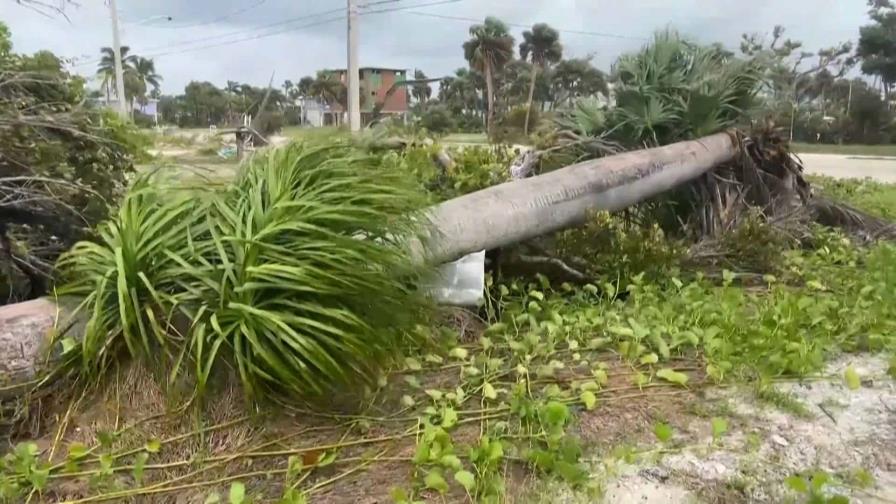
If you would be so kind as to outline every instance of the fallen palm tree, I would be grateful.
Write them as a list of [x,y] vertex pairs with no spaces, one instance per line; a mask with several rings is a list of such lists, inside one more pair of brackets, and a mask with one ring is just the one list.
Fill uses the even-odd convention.
[[[252,388],[282,387],[296,393],[308,388],[326,394],[327,382],[313,377],[331,374],[346,382],[352,377],[334,372],[342,361],[370,380],[374,371],[400,352],[395,337],[384,337],[370,318],[400,310],[412,300],[407,273],[424,264],[440,264],[476,251],[500,249],[582,224],[593,212],[622,210],[676,192],[685,203],[677,218],[704,238],[731,231],[746,216],[758,212],[776,223],[785,217],[802,222],[815,220],[873,238],[893,234],[890,224],[814,196],[802,174],[802,166],[770,128],[749,138],[730,129],[742,116],[742,108],[754,94],[758,75],[750,64],[730,60],[716,50],[695,48],[666,33],[637,57],[621,60],[618,104],[610,131],[624,131],[627,138],[652,148],[578,162],[552,172],[489,187],[428,208],[428,227],[421,240],[395,241],[394,237],[412,238],[396,221],[410,225],[411,192],[389,188],[379,173],[371,172],[344,152],[334,158],[292,150],[260,158],[250,166],[232,191],[250,191],[238,199],[212,197],[209,216],[189,210],[204,198],[182,198],[175,209],[169,195],[155,194],[155,205],[177,215],[162,218],[157,214],[151,229],[171,238],[172,247],[121,227],[142,214],[124,207],[119,221],[112,223],[102,246],[83,245],[81,257],[65,262],[89,307],[81,369],[104,368],[121,352],[149,357],[160,344],[164,353],[194,364],[196,380],[205,381],[220,349]],[[28,306],[0,309],[0,362],[16,362],[4,370],[14,386],[38,375],[54,331],[68,317],[51,302],[36,302]],[[607,127],[599,115],[581,113],[571,146],[578,148],[576,158],[609,145],[588,130]],[[302,247],[309,237],[332,246],[337,241],[345,246],[332,253],[315,251],[317,276],[309,282],[291,247]],[[356,330],[376,335],[383,347],[364,356],[364,344],[353,338],[349,349],[341,339]],[[352,218],[323,211],[317,196],[327,196],[327,210],[334,200],[353,203]],[[366,282],[362,294],[340,295],[341,274]],[[668,115],[644,119],[637,115],[658,100],[668,100]],[[378,299],[384,285],[390,286],[389,309],[378,309],[364,298]],[[298,317],[288,309],[294,295],[309,296]],[[376,283],[359,278],[359,267],[372,268]],[[171,315],[176,312],[193,322],[184,327]],[[321,317],[332,319],[337,326],[320,328]],[[246,296],[257,289],[269,291],[269,297]],[[537,262],[557,262],[549,256],[532,258]],[[374,255],[363,255],[354,247],[362,245]],[[403,271],[403,278],[388,275],[386,270]],[[257,305],[277,308],[275,317]],[[55,338],[73,347],[78,340]],[[188,244],[172,239],[186,233]],[[290,336],[284,344],[277,335],[280,331]],[[281,187],[274,199],[272,183]],[[255,325],[242,327],[244,317]],[[391,247],[382,251],[375,242]]]
[[[429,209],[430,231],[423,241],[411,243],[412,255],[431,264],[443,263],[475,251],[497,249],[579,225],[597,210],[618,211],[680,187],[709,191],[695,214],[723,229],[732,225],[740,213],[757,207],[771,216],[800,210],[806,219],[817,217],[820,222],[866,230],[869,236],[886,235],[893,227],[853,209],[813,197],[796,160],[788,154],[779,158],[779,151],[733,133],[722,133],[695,140],[583,162],[543,175],[502,184],[446,201]],[[138,226],[123,230],[120,223],[109,230],[122,235],[105,238],[123,246],[121,259],[114,258],[114,247],[88,245],[94,258],[74,255],[66,269],[75,274],[92,271],[90,278],[75,281],[80,287],[74,293],[93,297],[101,318],[87,310],[87,344],[107,366],[116,352],[127,348],[133,354],[152,355],[155,340],[168,331],[186,329],[166,324],[176,307],[193,320],[205,320],[210,312],[220,317],[205,322],[205,343],[194,342],[189,352],[202,351],[203,344],[217,350],[215,334],[233,334],[252,342],[257,336],[238,326],[214,327],[230,320],[237,325],[244,315],[262,324],[263,331],[274,330],[279,322],[265,322],[265,316],[251,311],[251,296],[244,301],[246,290],[235,283],[232,288],[233,303],[221,313],[211,304],[201,310],[202,303],[215,303],[218,295],[208,287],[237,281],[226,272],[251,259],[237,248],[219,257],[230,240],[222,235],[214,239],[203,230],[193,244],[180,243],[184,250],[166,252],[167,261],[182,265],[182,271],[172,276],[146,246],[160,246],[157,239],[142,245],[130,240],[144,240],[140,234],[127,238]],[[27,383],[39,375],[51,341],[62,342],[56,330],[71,325],[67,310],[60,310],[55,303],[43,300],[0,308],[0,371],[11,386]],[[274,264],[286,258],[280,254],[282,230],[291,230],[297,240],[308,232],[324,232],[316,223],[300,224],[301,214],[281,215],[282,224],[271,223],[270,259],[255,258],[237,271],[265,273],[261,287],[288,290],[288,284],[270,284],[275,279],[297,282],[299,291],[315,296],[303,286],[299,262],[284,269]],[[344,199],[347,195],[309,169],[317,160],[333,166],[340,159],[302,151],[259,159],[253,169],[280,172],[272,163],[287,161],[305,166],[302,177],[294,180],[307,190],[333,191],[333,197]],[[189,196],[170,211],[182,214],[153,217],[145,224],[168,237],[173,242],[192,225],[196,230],[211,224],[189,210]],[[283,365],[278,358],[242,356],[261,377]],[[135,287],[124,294],[103,278],[122,269]],[[222,206],[215,213],[228,230],[247,222]],[[342,351],[339,346],[328,349],[320,361],[295,361],[299,367],[323,365]],[[296,345],[329,338],[316,330],[296,333]],[[319,216],[332,226],[355,225],[336,214]],[[284,208],[312,208],[319,203],[283,200]],[[138,208],[153,208],[126,202],[121,214],[136,218]],[[328,313],[329,308],[300,304],[307,313],[301,320],[312,320],[316,309]],[[261,190],[284,174],[268,181],[261,175],[247,178]],[[350,251],[342,259],[320,255],[314,260],[341,264],[357,251]],[[337,317],[355,317],[359,308],[370,316],[370,309],[358,305]],[[363,177],[353,184],[371,184],[366,191],[381,191],[374,180]],[[203,257],[195,270],[187,267],[194,251]],[[394,252],[380,251],[394,263],[390,268],[402,268]],[[387,210],[379,198],[359,205],[377,204],[378,212]],[[172,339],[197,337],[190,330]],[[176,227],[158,228],[161,222],[179,223]],[[369,228],[384,237],[389,228]],[[387,285],[387,278],[377,272],[379,285]],[[386,301],[403,298],[400,289]],[[85,325],[77,323],[74,334],[80,335]],[[246,202],[265,193],[246,194]],[[326,232],[316,239],[337,239]],[[181,284],[185,285],[184,294],[174,294]],[[297,391],[311,382],[296,382]],[[323,289],[324,275],[314,285]],[[351,180],[350,172],[342,172],[344,181]],[[276,206],[265,211],[278,216]],[[253,231],[246,229],[245,239],[251,239]],[[287,306],[281,306],[276,312],[286,314]],[[138,198],[144,186],[130,198]],[[67,340],[69,346],[78,343],[73,339]],[[354,368],[362,369],[363,358]],[[211,364],[202,371],[206,377]],[[365,219],[357,223],[375,224]],[[264,212],[254,217],[263,220]],[[405,202],[400,208],[411,209]]]
[[[438,264],[477,250],[497,248],[579,224],[595,209],[617,210],[661,193],[697,177],[736,156],[739,148],[730,135],[723,133],[695,141],[590,161],[541,176],[496,186],[449,201],[429,209],[432,231],[425,243],[427,262]],[[90,268],[92,278],[101,279],[123,268],[135,289],[118,295],[114,285],[105,280],[95,286],[90,279],[75,279],[82,287],[75,293],[98,297],[92,303],[101,310],[101,318],[92,317],[87,324],[87,342],[107,364],[115,351],[102,345],[112,337],[102,332],[109,331],[132,353],[152,353],[146,346],[156,337],[152,319],[170,320],[171,313],[157,310],[150,318],[143,317],[148,304],[163,305],[171,289],[152,287],[158,274],[162,264],[148,256],[148,245],[161,246],[159,242],[135,235],[137,224],[122,228],[123,221],[105,232],[110,247],[87,245],[94,257],[84,266]],[[38,377],[50,341],[62,341],[55,331],[68,317],[51,302],[36,301],[26,305],[13,305],[0,308],[0,371],[7,375],[10,386]],[[149,228],[172,239],[186,232],[189,222],[195,220],[195,228],[204,226],[204,219],[196,220],[185,206],[189,198],[181,198],[181,206],[171,208],[172,215],[142,216]],[[154,195],[144,187],[137,189],[125,203],[121,214],[135,220],[151,206],[137,205],[133,198],[150,198]],[[336,191],[331,184],[305,169],[305,188],[311,189],[322,183],[320,190]],[[223,269],[221,278],[200,280],[186,291],[194,293],[203,285],[218,284],[229,277]],[[188,281],[191,272],[186,269],[174,277],[165,277],[169,287]],[[325,161],[323,168],[338,162],[312,154],[298,154],[302,163],[309,163],[311,158]],[[168,263],[179,257],[185,262],[188,249],[166,254]],[[265,162],[273,158],[259,159],[253,166],[257,170],[277,170]],[[288,273],[269,264],[268,278],[279,278]],[[202,262],[212,275],[219,260],[206,258]],[[74,260],[85,261],[79,255],[68,261],[74,274],[82,270]],[[237,219],[227,226],[234,226],[243,220],[224,212],[220,218]],[[115,259],[115,247],[123,247],[121,259]],[[215,245],[210,244],[205,253],[217,254]],[[140,274],[151,277],[151,285],[141,281]],[[281,161],[294,159],[283,153],[277,158]],[[199,244],[182,243],[184,247],[202,248]],[[338,218],[329,224],[342,228]],[[419,241],[414,254],[421,258]],[[159,222],[167,222],[169,227],[159,228]],[[260,187],[264,187],[264,178],[257,178]],[[382,190],[372,185],[366,191]],[[275,246],[272,257],[280,257]],[[236,261],[239,255],[224,260]]]

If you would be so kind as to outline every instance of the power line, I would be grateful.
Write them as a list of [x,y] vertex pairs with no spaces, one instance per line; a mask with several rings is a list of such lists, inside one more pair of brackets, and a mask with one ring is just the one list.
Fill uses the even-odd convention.
[[150,54],[143,57],[158,57],[173,54],[178,54],[211,48],[225,46],[247,41],[251,40],[255,40],[285,33],[338,21],[344,20],[346,17],[344,14],[334,18],[321,20],[303,25],[275,31],[250,37],[243,38],[227,41],[182,49],[176,49],[165,52]]
[[[625,39],[645,41],[649,39],[648,38],[600,32],[565,29],[557,29],[559,32],[584,35],[621,39]],[[407,11],[407,13],[421,16],[467,22],[480,23],[481,19],[447,15],[426,12],[414,11]],[[504,23],[509,26],[525,28],[530,28],[532,26],[518,23]]]
[[[226,20],[255,8],[265,3],[268,0],[258,0],[247,6],[240,8],[218,17],[209,20],[179,25],[153,25],[154,28],[162,28],[174,30],[192,28],[217,23]],[[164,19],[170,22],[173,20],[173,16],[167,15],[158,15],[148,19],[151,20]],[[139,25],[148,22],[148,20],[142,20],[138,21],[124,22],[122,24]]]
[[[246,35],[261,30],[265,30],[273,27],[280,26],[344,11],[344,8],[337,8],[306,15],[258,26],[248,29],[235,31],[223,34],[214,35],[167,44],[146,47],[139,49],[142,51],[165,50],[183,46],[187,46],[208,41]],[[83,66],[97,63],[102,60],[98,58],[73,65],[75,67]],[[274,32],[268,35],[273,35],[286,32],[294,28],[289,28]],[[250,37],[244,40],[249,40],[263,37]],[[193,50],[193,48],[186,48],[185,51]],[[296,28],[302,28],[306,26],[293,27]],[[235,43],[243,40],[241,39],[232,43]]]
[[379,1],[369,2],[365,4],[361,5],[357,6],[362,9],[365,8],[372,6],[384,4],[395,3],[402,0],[377,0]]
[[376,10],[364,12],[360,13],[363,15],[392,12],[399,11],[403,11],[409,9],[434,6],[447,4],[459,2],[463,0],[442,0],[438,1],[420,4],[403,6]]
[[219,17],[205,22],[201,22],[193,25],[189,25],[182,27],[171,27],[174,28],[190,28],[199,26],[203,26],[220,22],[226,20],[255,8],[265,3],[268,0],[258,0],[258,1],[248,6],[241,8]]

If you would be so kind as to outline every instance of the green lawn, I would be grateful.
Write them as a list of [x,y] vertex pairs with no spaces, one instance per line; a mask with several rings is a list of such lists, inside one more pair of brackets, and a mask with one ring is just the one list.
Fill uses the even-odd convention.
[[288,126],[283,128],[280,134],[294,140],[310,140],[312,141],[320,139],[331,138],[335,135],[348,131],[344,128],[332,127],[310,127]]
[[856,144],[850,145],[824,144],[811,144],[794,142],[792,145],[793,151],[799,154],[804,153],[815,153],[870,156],[896,156],[896,144],[878,145],[860,145]]
[[467,144],[488,144],[488,139],[484,133],[453,133],[445,136],[442,140],[444,143]]

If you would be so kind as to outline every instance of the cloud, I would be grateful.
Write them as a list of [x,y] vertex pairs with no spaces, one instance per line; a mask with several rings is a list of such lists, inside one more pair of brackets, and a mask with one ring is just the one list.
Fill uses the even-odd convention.
[[[596,64],[607,70],[620,53],[637,49],[654,30],[671,26],[703,42],[719,42],[736,49],[741,32],[768,33],[775,24],[784,24],[789,37],[804,41],[809,51],[858,37],[858,27],[867,22],[865,2],[834,0],[792,0],[788,2],[725,0],[639,0],[635,2],[597,2],[590,0],[463,0],[452,3],[390,12],[363,14],[360,28],[362,65],[421,69],[431,76],[445,75],[466,64],[460,47],[468,35],[469,22],[413,14],[411,10],[432,14],[480,19],[493,14],[509,23],[527,25],[544,21],[562,30],[561,36],[567,56],[593,56]],[[345,67],[345,22],[338,19],[346,0],[127,0],[119,0],[123,29],[122,40],[138,54],[154,57],[166,93],[179,93],[190,80],[207,80],[222,86],[229,79],[263,86],[274,71],[276,84],[313,74],[319,68]],[[111,33],[108,11],[100,0],[85,1],[67,11],[71,21],[47,18],[7,0],[3,0],[1,18],[10,25],[17,50],[27,53],[46,48],[61,56],[88,62],[74,70],[92,76],[99,47],[110,45]],[[435,0],[397,0],[368,7],[367,11],[398,9],[429,3]],[[513,27],[513,33],[519,41],[523,27]],[[313,14],[329,11],[337,11],[321,17]]]

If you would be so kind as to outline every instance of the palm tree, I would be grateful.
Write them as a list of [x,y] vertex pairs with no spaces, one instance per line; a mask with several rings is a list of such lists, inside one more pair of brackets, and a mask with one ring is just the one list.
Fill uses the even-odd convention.
[[544,70],[548,64],[559,62],[562,57],[562,46],[559,41],[559,32],[543,22],[533,25],[532,30],[523,31],[524,40],[519,47],[521,59],[530,61],[533,66],[532,70],[527,103],[526,120],[524,126],[524,134],[528,134],[529,121],[535,88],[537,74],[540,69]]
[[133,59],[133,67],[137,75],[146,83],[147,87],[151,87],[154,89],[159,89],[162,78],[156,71],[153,60],[137,56],[131,56]]
[[[310,93],[324,102],[330,104],[338,103],[343,105],[347,99],[347,93],[344,84],[339,80],[334,72],[326,71],[318,71],[314,81],[310,88]],[[346,100],[342,100],[344,95]]]
[[488,107],[486,119],[487,132],[492,136],[495,112],[494,73],[514,57],[514,39],[509,33],[507,26],[501,21],[493,17],[487,17],[482,25],[473,25],[470,30],[471,39],[463,44],[465,56],[471,67],[480,71],[485,75],[487,101]]
[[[105,89],[106,93],[107,103],[111,100],[111,90],[117,86],[115,75],[115,57],[114,50],[110,47],[101,47],[101,59],[98,65],[97,75],[102,77],[102,85]],[[127,72],[129,68],[133,68],[134,56],[129,56],[129,46],[121,46],[120,49],[121,58],[124,71]],[[119,97],[121,100],[125,97]]]
[[159,90],[160,84],[162,77],[155,71],[154,60],[133,55],[128,57],[132,59],[133,71],[137,78],[142,84],[143,92],[137,94],[138,101],[144,106],[146,102],[146,92],[150,87],[154,90]]
[[[432,94],[432,88],[428,83],[425,82],[413,85],[411,92],[413,98],[419,103],[425,102],[431,98]],[[414,73],[414,80],[423,81],[427,80],[426,74],[421,70],[417,69]]]

